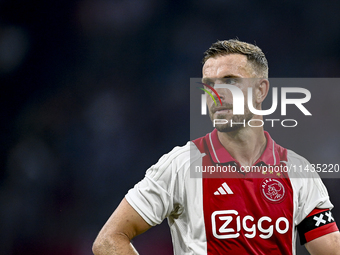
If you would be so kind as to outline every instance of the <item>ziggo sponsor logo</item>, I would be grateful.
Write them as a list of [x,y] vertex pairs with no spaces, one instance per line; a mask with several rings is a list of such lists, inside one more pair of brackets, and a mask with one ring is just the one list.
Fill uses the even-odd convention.
[[[272,224],[267,224],[273,221],[270,217],[266,216],[261,217],[256,224],[253,216],[247,215],[242,218],[238,215],[238,211],[234,210],[222,210],[213,212],[211,216],[212,224],[212,229],[214,237],[218,239],[223,239],[236,238],[240,236],[240,230],[247,232],[243,235],[248,238],[253,238],[256,236],[256,232],[259,231],[260,232],[259,237],[263,239],[268,239],[274,234],[274,230],[280,234],[284,234],[288,232],[289,228],[289,223],[288,219],[284,217],[280,217]],[[235,225],[234,219],[237,223]],[[265,225],[268,228],[264,228]]]

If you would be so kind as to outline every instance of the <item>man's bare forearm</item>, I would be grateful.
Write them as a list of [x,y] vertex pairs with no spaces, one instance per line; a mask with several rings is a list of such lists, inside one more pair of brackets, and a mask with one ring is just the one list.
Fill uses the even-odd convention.
[[135,249],[126,235],[122,234],[115,234],[114,237],[105,238],[97,238],[94,243],[92,249],[94,254],[97,255],[138,255],[138,253]]
[[135,237],[151,228],[151,226],[138,214],[124,198],[113,214],[111,216],[104,225],[100,231],[93,245],[92,251],[96,255],[138,255],[137,251],[134,248],[130,241]]

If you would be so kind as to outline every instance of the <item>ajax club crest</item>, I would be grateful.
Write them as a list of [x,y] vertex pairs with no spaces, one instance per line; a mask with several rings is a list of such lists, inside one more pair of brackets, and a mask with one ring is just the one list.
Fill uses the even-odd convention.
[[285,189],[284,185],[280,179],[268,178],[267,178],[263,180],[261,184],[261,193],[265,199],[269,201],[269,202],[278,203],[282,201],[284,199],[285,195]]

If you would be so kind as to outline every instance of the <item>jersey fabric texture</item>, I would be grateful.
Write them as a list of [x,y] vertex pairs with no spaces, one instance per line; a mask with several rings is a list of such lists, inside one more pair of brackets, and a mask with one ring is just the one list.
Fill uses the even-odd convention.
[[[295,153],[276,144],[266,131],[267,144],[264,152],[254,165],[259,171],[241,171],[241,166],[219,142],[216,129],[205,136],[189,142],[184,147],[176,147],[169,153],[162,156],[157,163],[147,170],[145,178],[135,185],[125,196],[127,201],[141,216],[147,223],[153,226],[160,223],[167,217],[170,228],[175,255],[193,254],[295,254],[295,245],[298,225],[301,242],[307,242],[321,236],[338,230],[330,211],[333,206],[330,201],[326,188],[317,174],[300,170],[310,166],[308,161]],[[226,172],[214,173],[204,170],[211,167],[237,170]],[[283,167],[295,166],[299,166],[296,171],[282,171]],[[202,170],[199,174],[199,178],[191,176],[191,171]],[[264,171],[269,166],[276,166],[279,171]]]

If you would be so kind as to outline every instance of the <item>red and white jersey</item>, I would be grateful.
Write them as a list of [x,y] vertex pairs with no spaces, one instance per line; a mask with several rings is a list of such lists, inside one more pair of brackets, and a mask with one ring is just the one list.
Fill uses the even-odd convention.
[[[188,143],[182,147],[175,147],[170,153],[163,155],[157,163],[147,170],[145,177],[130,190],[126,196],[127,201],[141,216],[147,223],[153,226],[161,223],[166,217],[170,226],[175,255],[188,254],[295,254],[295,243],[298,227],[300,234],[300,239],[304,243],[321,236],[338,230],[330,211],[333,206],[330,201],[325,187],[316,173],[305,171],[310,166],[308,161],[295,153],[276,144],[266,131],[267,144],[265,151],[254,165],[254,169],[259,171],[242,171],[241,166],[219,142],[216,129],[205,136]],[[270,165],[281,171],[268,170]]]

